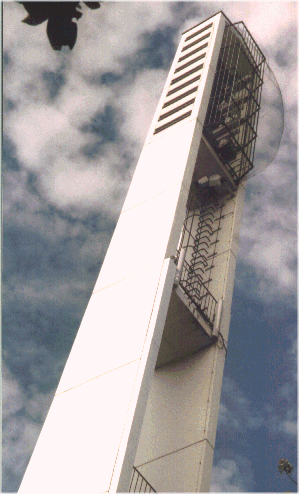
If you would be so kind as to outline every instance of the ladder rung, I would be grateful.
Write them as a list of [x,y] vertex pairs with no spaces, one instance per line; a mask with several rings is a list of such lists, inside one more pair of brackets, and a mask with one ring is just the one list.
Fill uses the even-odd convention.
[[204,271],[206,271],[210,270],[214,268],[214,265],[211,266]]
[[207,284],[212,281],[212,278],[207,279],[209,280],[203,281],[203,285]]

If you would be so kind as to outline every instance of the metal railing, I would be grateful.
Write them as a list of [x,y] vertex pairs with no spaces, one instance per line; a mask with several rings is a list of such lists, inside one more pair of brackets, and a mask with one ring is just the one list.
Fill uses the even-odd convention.
[[186,294],[190,301],[194,304],[195,308],[212,329],[215,317],[217,302],[215,298],[207,288],[200,278],[189,263],[185,260],[184,262],[182,274],[180,281],[180,285],[183,290]]
[[174,260],[178,267],[177,279],[175,283],[180,286],[194,307],[208,324],[213,329],[217,303],[209,288],[212,281],[212,273],[214,266],[214,260],[217,255],[218,236],[221,228],[223,200],[211,187],[201,188],[193,182],[190,191],[186,209],[186,214],[179,244],[176,256]]
[[137,469],[137,468],[133,467],[133,472],[131,481],[129,489],[129,492],[157,492],[143,476]]

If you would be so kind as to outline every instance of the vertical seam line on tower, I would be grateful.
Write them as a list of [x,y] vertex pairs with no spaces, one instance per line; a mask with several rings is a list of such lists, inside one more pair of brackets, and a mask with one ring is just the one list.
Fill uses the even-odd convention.
[[[148,324],[144,341],[143,346],[141,351],[141,355],[140,360],[135,378],[135,379],[126,416],[117,452],[116,457],[114,464],[110,482],[109,487],[110,488],[113,478],[113,476],[118,457],[126,424],[134,393],[137,380],[138,380],[139,371],[141,364],[144,350],[148,336],[149,329],[151,322],[155,304],[163,270],[164,264],[164,260],[163,260],[160,272],[158,283],[156,290],[154,299]],[[136,407],[138,403],[139,393],[137,400],[135,408],[136,413]],[[143,379],[141,379],[140,389],[141,388]],[[149,352],[150,352],[151,345],[150,343]],[[146,367],[147,361],[144,367]],[[159,308],[157,313],[159,313]],[[156,347],[158,345],[155,343]],[[163,297],[163,291],[162,294]],[[130,432],[129,435],[130,437]]]

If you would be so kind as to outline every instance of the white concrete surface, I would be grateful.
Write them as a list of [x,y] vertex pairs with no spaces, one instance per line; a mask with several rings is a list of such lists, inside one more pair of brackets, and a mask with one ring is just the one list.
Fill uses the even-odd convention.
[[179,184],[128,210],[121,214],[98,278],[94,288],[94,293],[120,281],[156,263],[162,263],[164,258],[170,257],[166,254],[169,249],[175,251],[179,235],[176,231],[181,223],[176,216],[176,210],[184,209],[188,193],[182,184]]
[[185,186],[189,189],[193,171],[194,164],[189,156],[191,144],[194,139],[194,132],[198,133],[197,140],[200,140],[202,128],[193,121],[189,122],[182,122],[180,126],[174,125],[172,131],[168,133],[145,146],[141,153],[137,167],[132,180],[130,188],[122,209],[122,213],[158,195],[183,182]]
[[197,492],[197,480],[200,462],[202,457],[202,443],[196,443],[177,451],[176,451],[171,454],[164,456],[144,465],[138,467],[138,469],[146,479],[151,479],[152,486],[159,492]]
[[[185,208],[202,134],[202,127],[210,94],[224,26],[222,15],[218,14],[215,20],[191,117],[157,134],[153,135],[183,44],[190,31],[183,36],[169,74],[124,205],[99,276],[65,368],[56,394],[19,491],[21,494],[103,492],[125,492],[128,488],[137,448],[138,452],[135,463],[155,477],[163,464],[165,477],[160,479],[163,490],[197,490],[208,486],[214,444],[225,352],[214,346],[196,355],[154,371],[170,300],[176,269],[171,257],[175,255],[185,214]],[[217,296],[224,295],[224,314],[220,327],[227,337],[235,260],[235,256],[230,249],[220,254],[217,263],[225,265],[215,277]],[[240,219],[236,214],[227,227],[233,238]],[[174,470],[176,484],[170,478],[170,469]],[[201,163],[202,174],[205,170],[205,163]],[[194,468],[198,471],[195,483]],[[152,468],[155,462],[159,469]]]
[[[161,264],[159,263],[93,294],[88,305],[88,309],[85,313],[77,336],[72,348],[67,365],[60,380],[56,394],[59,394],[105,373],[139,359],[141,354],[148,329],[148,322],[150,318],[155,296],[155,291],[158,284],[161,272]],[[111,352],[102,352],[103,348],[110,348]],[[112,310],[112,301],[114,302],[116,309]],[[130,297],[124,296],[128,292]],[[142,287],[142,294],[139,288]],[[78,365],[81,360],[82,364]]]
[[[150,393],[135,461],[135,466],[158,492],[177,492],[202,492],[203,488],[208,490],[211,475],[222,380],[225,356],[225,352],[214,345],[198,354],[178,362],[156,369]],[[187,466],[182,462],[187,454]],[[200,468],[204,462],[205,468]]]
[[[214,345],[182,360],[159,367],[155,371],[134,465],[158,492],[168,491],[183,492],[204,492],[209,490],[212,468],[225,356],[225,352],[220,340],[218,345]],[[245,193],[245,186],[241,185],[235,196],[227,200],[221,211],[223,218],[220,223],[221,229],[218,233],[218,239],[209,288],[216,299],[223,298],[223,308],[220,326],[220,330],[227,345],[236,262],[237,246]],[[204,176],[204,163],[197,163],[201,168]],[[174,328],[172,334],[176,334],[180,328]],[[171,342],[167,342],[171,347]]]
[[38,494],[97,492],[108,491],[125,423],[125,416],[128,411],[140,362],[136,361],[122,367],[74,388],[55,397],[52,404],[20,488],[19,493]]

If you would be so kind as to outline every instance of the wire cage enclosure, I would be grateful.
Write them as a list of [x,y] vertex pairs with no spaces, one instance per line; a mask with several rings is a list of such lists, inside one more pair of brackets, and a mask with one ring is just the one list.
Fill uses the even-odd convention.
[[255,147],[263,81],[264,68],[266,59],[253,39],[243,22],[232,24],[226,24],[214,80],[203,131],[205,136],[229,172],[236,185],[252,170]]
[[180,239],[175,261],[178,265],[180,257],[183,253],[183,264],[180,278],[179,285],[195,308],[212,329],[216,315],[217,301],[209,289],[212,281],[212,271],[214,267],[214,260],[217,253],[218,236],[221,229],[222,214],[222,210],[226,200],[227,194],[223,195],[223,191],[227,192],[225,185],[219,182],[219,187],[211,187],[206,183],[199,184],[194,181],[191,187],[186,209],[186,214]]

